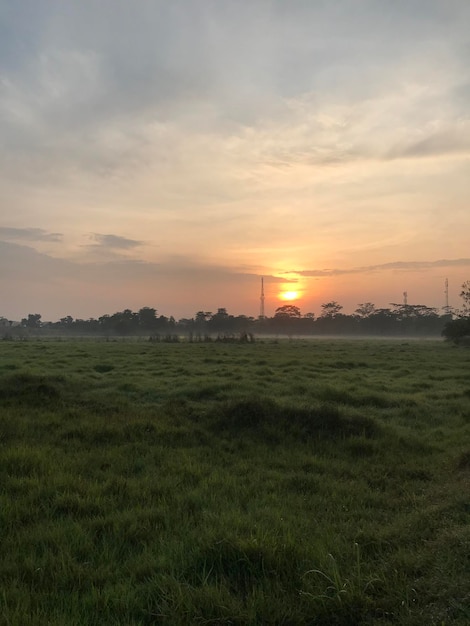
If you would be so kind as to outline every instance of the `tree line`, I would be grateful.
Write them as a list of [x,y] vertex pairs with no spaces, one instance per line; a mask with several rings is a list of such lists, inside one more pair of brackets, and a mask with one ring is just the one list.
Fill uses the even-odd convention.
[[371,302],[360,303],[352,315],[342,313],[343,308],[338,302],[332,301],[321,305],[321,314],[317,317],[311,312],[303,314],[298,306],[288,304],[278,307],[272,317],[253,317],[229,314],[226,308],[218,308],[217,312],[199,311],[192,317],[178,319],[158,314],[156,308],[145,306],[135,312],[129,309],[95,318],[75,319],[69,315],[54,322],[45,322],[39,313],[29,314],[18,325],[0,316],[3,338],[12,338],[36,334],[64,334],[112,336],[147,335],[156,340],[163,338],[175,340],[183,335],[194,341],[241,336],[251,338],[255,335],[310,335],[437,336],[443,335],[454,342],[470,335],[470,280],[462,285],[461,297],[464,305],[460,310],[449,309],[440,314],[435,308],[419,305],[391,303],[390,308],[378,308]]
[[437,310],[424,305],[392,304],[390,308],[376,308],[374,304],[369,302],[359,304],[354,313],[349,316],[341,312],[343,308],[336,300],[323,304],[321,314],[317,317],[312,313],[302,314],[299,307],[289,304],[277,308],[273,317],[262,317],[256,318],[243,315],[233,316],[224,308],[219,308],[215,314],[209,311],[199,311],[191,318],[177,319],[158,314],[155,308],[146,306],[135,312],[130,309],[89,319],[75,319],[70,315],[53,322],[45,322],[39,313],[29,314],[18,325],[0,316],[0,323],[4,339],[29,336],[27,334],[126,336],[133,335],[148,336],[156,340],[162,339],[174,340],[184,335],[193,341],[206,340],[213,337],[226,338],[237,336],[251,338],[255,335],[363,335],[392,336],[419,335],[423,336],[447,334],[452,340],[454,335],[470,335],[470,329],[466,326],[470,313],[470,280],[467,287],[468,297],[463,308],[454,320],[455,312],[447,311],[440,315]]

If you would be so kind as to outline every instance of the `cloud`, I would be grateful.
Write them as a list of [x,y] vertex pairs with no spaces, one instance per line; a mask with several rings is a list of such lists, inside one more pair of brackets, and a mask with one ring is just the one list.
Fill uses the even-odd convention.
[[[0,241],[0,260],[3,270],[0,279],[0,289],[9,293],[9,298],[3,300],[4,312],[9,318],[22,318],[28,310],[38,310],[50,319],[57,315],[67,314],[84,317],[93,316],[129,307],[134,309],[155,302],[159,309],[164,308],[167,313],[177,316],[186,316],[201,308],[215,310],[219,305],[237,313],[256,312],[259,304],[260,275],[249,269],[210,264],[196,257],[183,255],[163,256],[157,263],[119,257],[94,262],[79,260],[61,259],[36,251],[30,246]],[[295,282],[296,278],[275,276],[265,273],[265,286]]]
[[20,240],[29,241],[61,242],[63,238],[62,233],[52,233],[40,228],[24,228],[0,227],[0,238],[16,241]]
[[135,248],[142,245],[143,241],[135,240],[112,234],[106,234],[92,233],[92,239],[97,242],[90,245],[93,247],[97,247],[115,250],[127,250]]
[[11,284],[17,286],[18,282],[30,284],[35,283],[39,285],[47,282],[53,284],[58,280],[67,279],[72,278],[74,271],[74,264],[64,259],[59,259],[38,251],[30,246],[22,244],[0,241],[0,262],[3,269],[2,278]]
[[470,122],[463,122],[451,126],[444,130],[430,134],[417,141],[398,146],[394,146],[388,153],[388,158],[421,158],[466,153],[470,154]]
[[[89,262],[81,260],[60,259],[37,251],[28,246],[4,242],[0,241],[0,258],[10,277],[37,280],[39,276],[45,282],[58,276],[83,280],[92,283],[127,282],[138,281],[158,281],[162,279],[183,281],[195,285],[210,284],[216,282],[231,284],[242,281],[260,281],[261,277],[258,273],[242,268],[211,264],[193,256],[178,255],[166,256],[155,262],[120,257],[115,259]],[[266,273],[264,277],[265,284],[291,283],[297,282],[297,278],[276,276]]]
[[[105,175],[147,162],[150,137],[155,145],[162,145],[155,126],[190,136],[201,133],[213,142],[213,135],[243,137],[244,129],[258,129],[250,148],[254,149],[263,132],[268,135],[262,156],[279,166],[302,160],[316,164],[344,162],[368,150],[363,139],[379,131],[374,147],[393,147],[386,129],[400,120],[405,137],[424,120],[426,110],[450,120],[467,110],[467,99],[443,108],[467,55],[458,42],[464,40],[468,8],[462,5],[443,17],[439,4],[434,2],[425,15],[405,6],[391,7],[389,2],[366,2],[360,11],[351,0],[337,4],[294,2],[295,10],[286,10],[280,2],[237,3],[232,6],[212,2],[187,0],[182,3],[139,3],[138,9],[103,1],[91,11],[84,3],[69,3],[59,11],[52,2],[5,10],[3,36],[0,40],[1,81],[0,127],[9,158],[2,165],[23,174],[53,177],[56,168]],[[445,58],[438,45],[429,45],[453,33],[455,58]],[[152,153],[154,161],[178,159],[163,136],[162,148]],[[295,116],[284,111],[286,102],[299,102],[309,96]],[[341,112],[341,124],[329,124],[338,108]],[[438,69],[444,65],[449,76],[443,79]],[[444,80],[442,92],[434,86]],[[215,152],[223,153],[223,141]]]
[[293,270],[287,273],[295,273],[300,276],[309,277],[327,277],[338,276],[348,274],[360,274],[370,272],[395,270],[404,271],[416,271],[439,267],[465,267],[470,266],[470,258],[460,258],[462,259],[447,260],[445,259],[433,261],[401,262],[400,261],[383,264],[366,266],[348,269],[331,269]]

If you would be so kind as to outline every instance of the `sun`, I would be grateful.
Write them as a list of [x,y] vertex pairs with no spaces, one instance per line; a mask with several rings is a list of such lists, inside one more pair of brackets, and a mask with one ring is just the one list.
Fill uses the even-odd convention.
[[280,299],[287,301],[293,301],[298,299],[299,297],[299,292],[297,291],[288,291],[284,292],[281,292],[279,295]]

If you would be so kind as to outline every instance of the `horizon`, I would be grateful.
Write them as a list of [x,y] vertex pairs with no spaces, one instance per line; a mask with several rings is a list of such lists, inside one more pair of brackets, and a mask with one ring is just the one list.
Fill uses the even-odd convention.
[[[47,321],[71,315],[80,320],[149,305],[166,317],[191,318],[197,311],[224,308],[231,314],[258,317],[260,310],[260,279],[264,276],[266,316],[287,302],[319,317],[322,303],[337,301],[349,315],[363,302],[372,302],[379,308],[402,302],[405,291],[410,304],[422,304],[442,311],[445,305],[445,280],[449,281],[449,305],[458,309],[461,285],[470,278],[469,234],[470,162],[470,2],[372,0],[309,4],[302,0],[241,3],[194,0],[118,3],[106,0],[98,4],[25,1],[2,6],[0,13],[0,183],[3,216],[0,222],[1,316],[16,320],[38,312]],[[283,292],[298,294],[285,301]]]
[[[80,317],[74,316],[71,311],[68,315],[75,321],[83,321],[98,320],[105,316],[110,316],[128,311],[136,314],[145,309],[154,309],[156,318],[162,317],[168,319],[173,319],[178,323],[185,320],[195,320],[198,313],[204,312],[208,318],[213,316],[223,309],[229,317],[245,317],[252,320],[273,319],[278,311],[286,307],[291,306],[298,310],[303,317],[314,315],[315,320],[322,317],[325,311],[315,312],[302,310],[299,304],[299,298],[289,296],[295,292],[285,292],[290,295],[286,298],[281,296],[280,301],[272,312],[265,312],[264,316],[261,315],[261,305],[257,315],[251,315],[241,312],[235,313],[224,307],[216,307],[213,311],[204,306],[191,315],[178,317],[168,313],[163,313],[157,308],[147,304],[137,308],[124,307],[119,310],[107,311],[95,316]],[[424,307],[441,317],[449,314],[453,316],[459,312],[460,308],[449,305],[441,307],[431,307],[424,303],[414,303],[408,302],[408,294],[403,292],[403,302],[390,302],[387,306],[381,307],[369,302],[358,303],[357,307],[352,311],[346,311],[339,301],[331,301],[320,304],[320,309],[325,304],[332,304],[339,305],[339,314],[354,317],[358,309],[364,305],[374,305],[370,315],[386,310],[396,312],[402,307],[408,306],[410,310]],[[56,319],[47,319],[36,309],[34,313],[30,311],[19,319],[10,320],[4,316],[0,315],[0,322],[3,318],[11,323],[19,324],[30,315],[39,315],[41,324],[57,323],[68,316],[62,316]]]

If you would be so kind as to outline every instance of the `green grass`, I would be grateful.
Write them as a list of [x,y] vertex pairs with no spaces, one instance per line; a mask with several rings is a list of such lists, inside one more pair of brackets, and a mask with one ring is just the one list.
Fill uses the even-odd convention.
[[468,497],[470,462],[470,352],[438,342],[318,341],[252,343],[248,344],[154,344],[142,342],[5,342],[0,345],[0,623],[13,626],[196,624],[349,625],[353,624],[466,625],[470,619],[470,507]]

